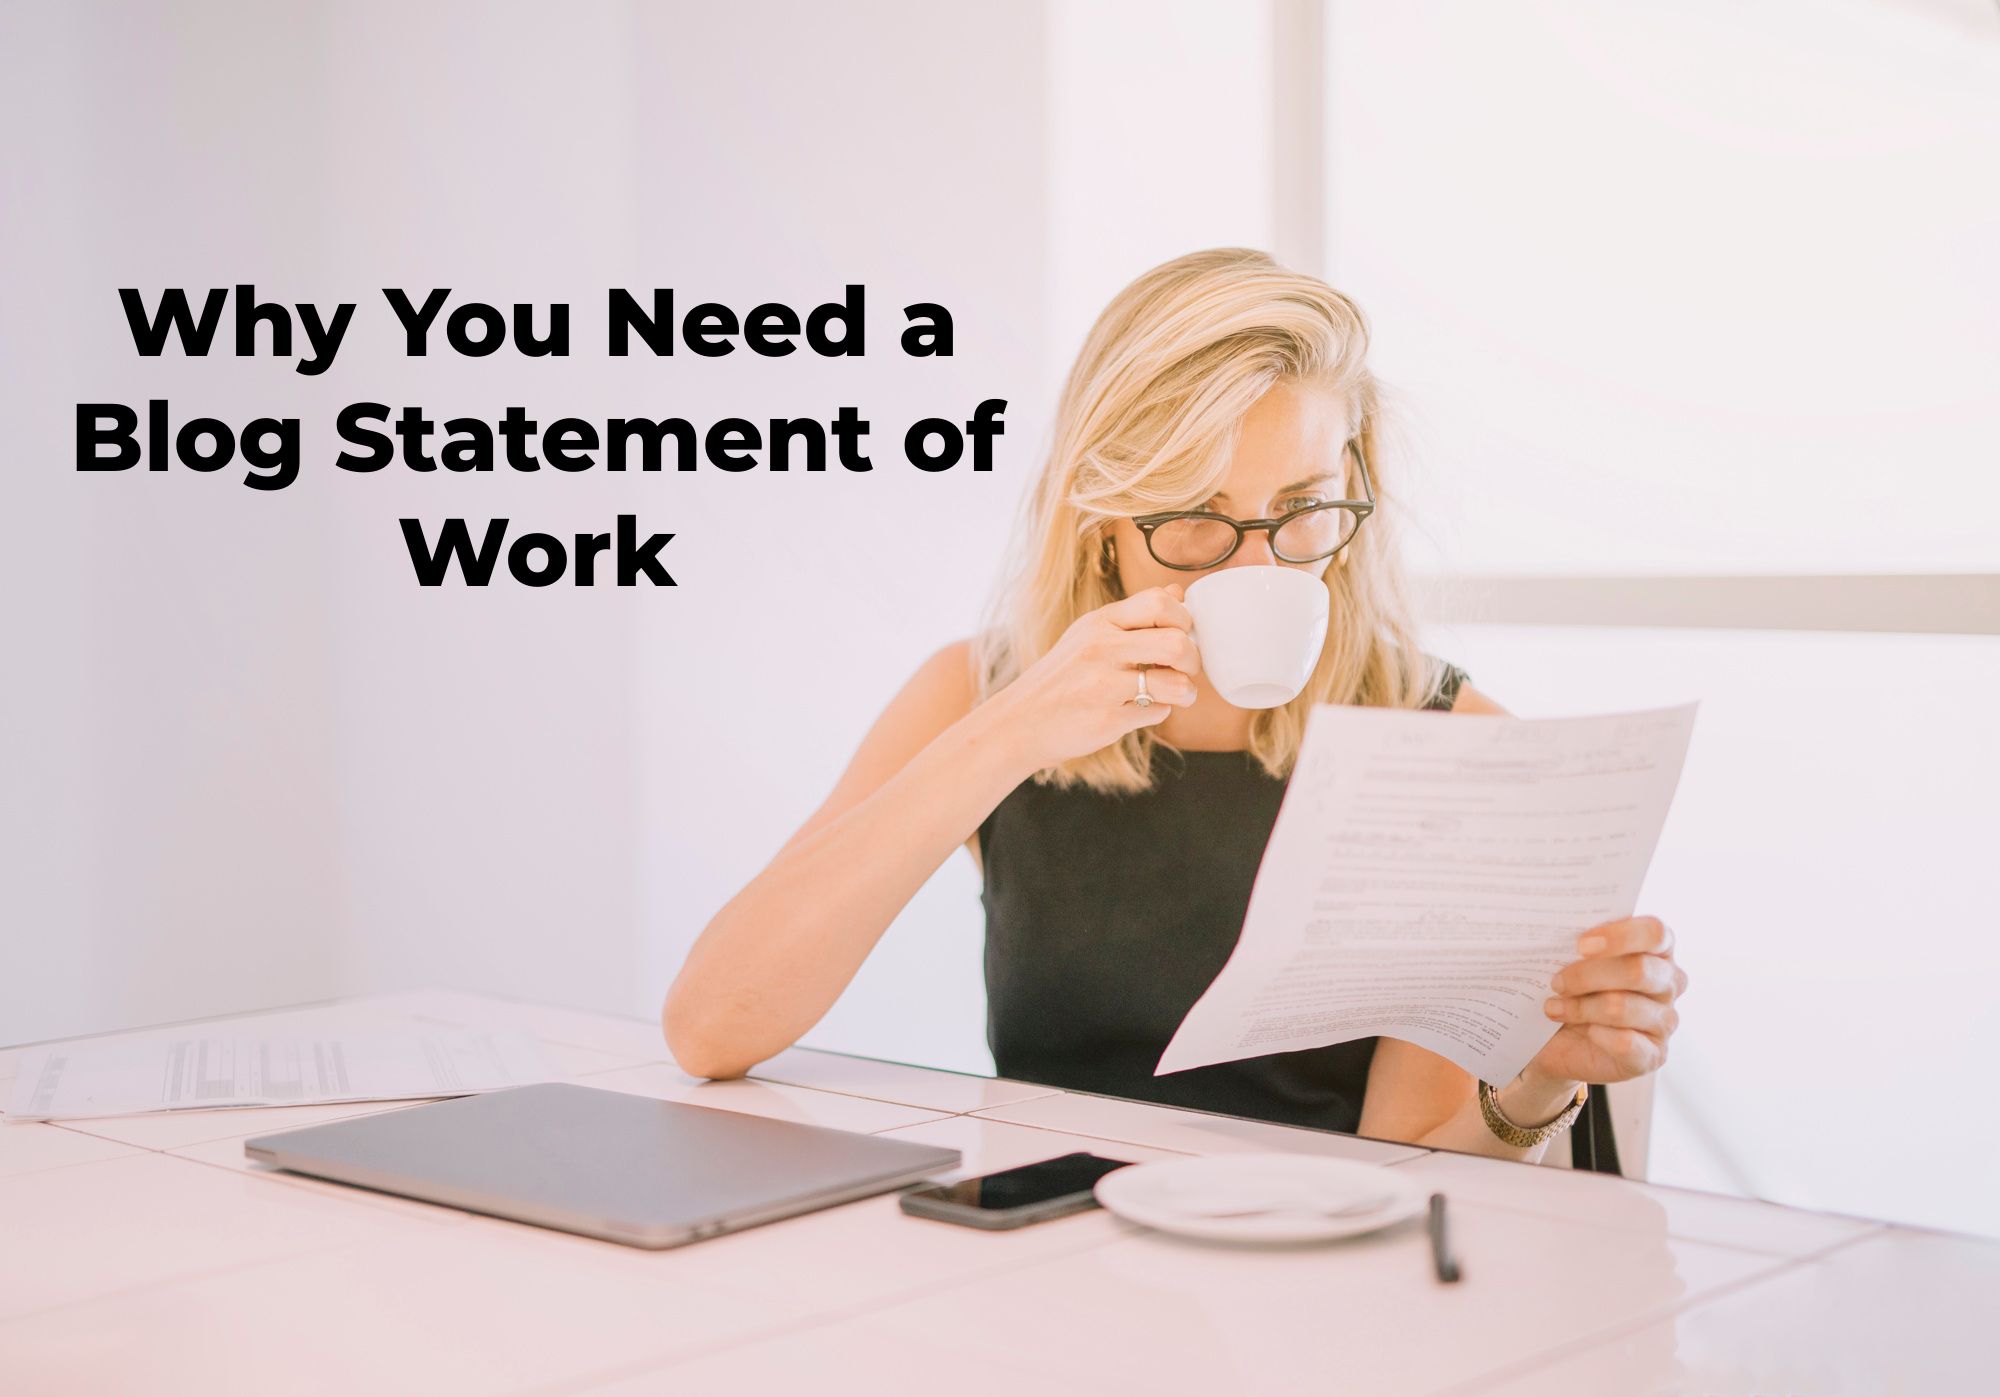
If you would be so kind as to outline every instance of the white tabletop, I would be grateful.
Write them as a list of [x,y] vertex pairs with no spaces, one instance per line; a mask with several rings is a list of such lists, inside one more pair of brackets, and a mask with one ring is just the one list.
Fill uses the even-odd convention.
[[[520,1023],[536,1031],[572,1079],[607,1088],[956,1147],[976,1174],[1080,1149],[1131,1160],[1238,1150],[1303,1150],[1387,1164],[1449,1195],[1463,1282],[1436,1284],[1420,1226],[1318,1247],[1248,1250],[1178,1240],[1093,1212],[1000,1234],[902,1216],[890,1195],[663,1252],[642,1251],[253,1168],[241,1154],[244,1136],[403,1104],[213,1111],[0,1126],[0,1392],[29,1394],[794,1393],[1447,1393],[1598,1397],[1615,1393],[1954,1393],[1992,1390],[1999,1364],[2000,1244],[1559,1170],[1534,1168],[806,1050],[784,1052],[742,1082],[702,1083],[676,1069],[651,1023],[439,990],[279,1012],[285,1023],[411,1019],[460,1027]],[[13,1075],[13,1053],[0,1053],[0,1084]]]

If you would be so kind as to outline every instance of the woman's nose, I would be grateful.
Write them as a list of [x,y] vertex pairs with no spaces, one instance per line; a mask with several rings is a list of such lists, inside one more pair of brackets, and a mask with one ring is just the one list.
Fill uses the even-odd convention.
[[1229,558],[1224,566],[1266,566],[1275,564],[1277,560],[1270,547],[1269,536],[1266,532],[1259,531],[1245,535],[1235,553]]

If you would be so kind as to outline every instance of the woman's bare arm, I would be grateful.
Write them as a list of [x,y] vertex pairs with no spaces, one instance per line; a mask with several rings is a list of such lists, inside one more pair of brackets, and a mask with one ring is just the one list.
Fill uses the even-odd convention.
[[830,1008],[896,915],[950,854],[1028,772],[976,708],[969,643],[960,642],[937,653],[921,667],[875,722],[831,794],[752,882],[718,912],[693,947],[664,1004],[663,1025],[671,1053],[688,1072],[707,1077],[734,1077],[790,1045]]
[[[1178,586],[1147,589],[1080,616],[1045,654],[990,699],[978,703],[969,641],[946,648],[924,665],[878,719],[830,797],[750,884],[718,912],[693,947],[663,1006],[668,1046],[685,1070],[708,1077],[733,1077],[789,1046],[828,1010],[908,900],[1014,787],[1038,771],[1101,748],[1136,729],[1165,721],[1176,705],[1193,701],[1199,661]],[[1129,702],[1138,665],[1145,665],[1154,702],[1144,709]]]

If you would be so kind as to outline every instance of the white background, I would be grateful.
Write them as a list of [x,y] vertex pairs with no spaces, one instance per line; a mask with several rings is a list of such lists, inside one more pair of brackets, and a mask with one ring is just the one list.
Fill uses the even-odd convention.
[[[1302,187],[1283,163],[1273,86],[1297,3],[965,6],[765,5],[11,7],[0,30],[4,467],[0,1042],[430,983],[651,1014],[691,938],[823,796],[871,716],[923,657],[977,623],[1068,360],[1103,302],[1141,269],[1201,245],[1280,243],[1275,207]],[[1980,4],[1799,3],[1657,6],[1338,3],[1325,8],[1324,247],[1287,248],[1362,302],[1403,415],[1416,566],[1442,574],[1663,575],[2000,570],[1999,22]],[[1995,1037],[1995,638],[1459,626],[1436,626],[1430,644],[1524,716],[1703,699],[1694,754],[1642,907],[1673,919],[1697,984],[1661,1095],[1653,1177],[1821,1206],[2000,1231],[1974,1170],[1991,1152],[1982,1050]],[[851,403],[875,424],[871,476],[349,475],[331,470],[333,413],[358,398],[480,415],[826,416]],[[958,855],[911,907],[810,1042],[952,1066],[985,1066],[976,879]],[[525,528],[598,531],[623,511],[671,532],[676,590],[418,588],[395,519],[512,516]],[[603,357],[604,288],[807,306],[868,286],[870,355],[855,361]],[[290,491],[245,490],[240,473],[74,473],[73,404],[158,398],[185,415],[304,417],[309,463]],[[359,303],[339,364],[313,379],[270,357],[138,358],[115,290],[249,283],[268,299]],[[378,288],[575,307],[572,358],[407,359]],[[901,429],[921,415],[966,416],[986,396],[1010,402],[996,471],[925,476],[899,462]],[[898,307],[922,299],[957,313],[955,359],[902,359]]]
[[[1683,578],[1984,573],[2000,589],[2000,45],[2000,12],[1990,7],[1797,0],[1665,6],[1336,3],[1328,23],[1328,274],[1373,316],[1376,368],[1396,387],[1418,472],[1416,568],[1462,575],[1637,578],[1617,595],[1669,597]],[[1978,1104],[2000,1026],[2000,747],[1993,724],[2000,636],[1458,624],[1434,629],[1431,642],[1516,714],[1536,717],[1701,700],[1689,762],[1639,907],[1675,925],[1692,985],[1655,1101],[1652,1178],[2000,1235],[2000,1206],[1988,1184],[1996,1130]]]

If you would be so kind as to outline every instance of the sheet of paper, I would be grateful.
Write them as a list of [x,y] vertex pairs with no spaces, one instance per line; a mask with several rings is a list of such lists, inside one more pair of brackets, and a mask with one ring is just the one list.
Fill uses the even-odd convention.
[[63,1119],[185,1109],[407,1099],[469,1094],[552,1079],[555,1074],[539,1041],[523,1030],[369,1029],[304,1035],[267,1035],[225,1030],[129,1039],[107,1038],[46,1045],[23,1053],[7,1112],[14,1119]]
[[1542,1012],[1554,972],[1577,958],[1576,938],[1593,925],[1631,915],[1680,776],[1698,704],[1612,715],[1540,719],[1327,705],[1316,708],[1257,876],[1238,944],[1221,973],[1184,1018],[1155,1074],[1384,1034],[1413,1042],[1498,1085],[1512,1079],[1560,1028]]

